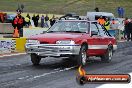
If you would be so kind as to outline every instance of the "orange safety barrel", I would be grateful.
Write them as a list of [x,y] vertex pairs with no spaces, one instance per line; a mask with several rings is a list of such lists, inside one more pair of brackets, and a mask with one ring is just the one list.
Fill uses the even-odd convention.
[[17,27],[14,29],[13,37],[18,38],[19,37],[19,33]]

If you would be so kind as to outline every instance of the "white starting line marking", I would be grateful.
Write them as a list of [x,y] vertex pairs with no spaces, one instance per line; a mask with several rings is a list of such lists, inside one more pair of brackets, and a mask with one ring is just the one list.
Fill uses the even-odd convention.
[[[105,84],[95,88],[132,88],[132,82],[131,82],[127,84]],[[132,77],[132,73],[129,73],[131,77]]]
[[7,57],[14,56],[23,55],[27,53],[13,53],[15,54],[11,54],[1,55],[0,57],[2,58],[3,57]]
[[[70,70],[78,66],[73,66],[75,67],[65,68],[61,70],[51,72],[42,74],[43,75],[38,75],[30,78],[26,80],[31,80],[42,77],[53,74],[66,71]],[[22,78],[17,78],[20,79]]]

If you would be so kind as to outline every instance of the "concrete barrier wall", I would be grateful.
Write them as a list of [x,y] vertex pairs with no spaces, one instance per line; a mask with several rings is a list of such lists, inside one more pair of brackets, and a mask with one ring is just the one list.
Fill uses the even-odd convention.
[[0,23],[0,33],[13,33],[14,32],[14,28],[13,28],[11,23]]
[[10,53],[14,51],[15,49],[15,43],[13,39],[9,38],[10,39],[6,39],[2,38],[4,39],[0,39],[0,54],[6,53]]
[[15,52],[25,52],[25,48],[26,38],[1,38],[0,41],[0,54],[10,53]]

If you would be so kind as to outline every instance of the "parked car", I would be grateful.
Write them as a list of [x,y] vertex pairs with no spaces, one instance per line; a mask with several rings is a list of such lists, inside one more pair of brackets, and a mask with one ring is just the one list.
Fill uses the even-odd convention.
[[72,19],[73,20],[80,19],[79,15],[78,15],[75,13],[69,13],[65,14],[65,15],[60,17],[60,19],[71,20]]
[[7,14],[7,16],[5,20],[7,23],[11,23],[15,17],[17,15],[15,14]]
[[111,36],[107,30],[102,26],[95,21],[81,20],[60,20],[52,26],[46,33],[32,36],[27,39],[27,42],[25,46],[26,52],[31,56],[31,60],[34,66],[35,65],[39,65],[41,58],[50,57],[67,57],[72,60],[76,62],[73,63],[77,62],[78,66],[81,65],[85,65],[90,56],[94,56],[101,57],[101,61],[106,62],[110,62],[112,58],[113,54],[113,53],[117,48],[117,43],[115,38]]

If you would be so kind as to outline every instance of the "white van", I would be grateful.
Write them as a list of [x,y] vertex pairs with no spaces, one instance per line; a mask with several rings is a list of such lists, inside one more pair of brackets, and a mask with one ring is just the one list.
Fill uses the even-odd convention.
[[98,20],[98,17],[99,19],[101,15],[105,20],[105,17],[108,17],[111,21],[111,19],[115,18],[113,14],[112,13],[104,12],[87,12],[87,19],[91,20],[91,21],[95,20],[93,21]]

